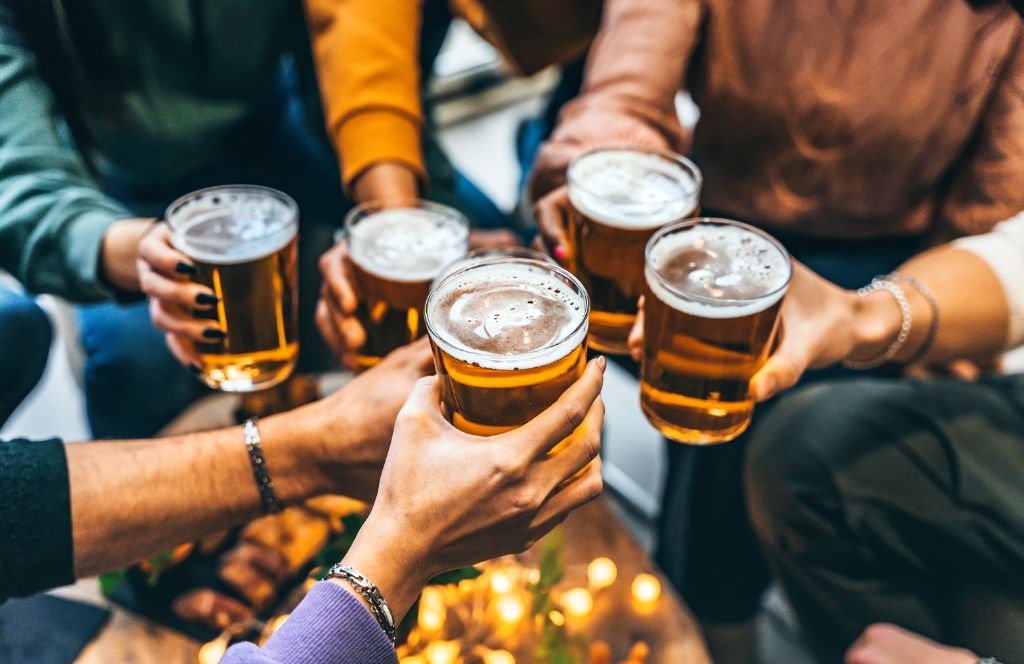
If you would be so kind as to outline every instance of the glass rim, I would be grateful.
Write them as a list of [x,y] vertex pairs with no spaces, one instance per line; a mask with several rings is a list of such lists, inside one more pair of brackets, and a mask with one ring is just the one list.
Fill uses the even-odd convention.
[[513,356],[501,355],[465,348],[458,349],[473,356],[503,358],[513,357],[529,360],[547,353],[571,340],[582,332],[582,339],[585,340],[590,314],[590,297],[586,289],[576,276],[555,263],[531,258],[499,258],[487,259],[472,263],[442,276],[432,284],[424,305],[424,319],[429,339],[450,355],[456,355],[448,350],[455,347],[440,337],[432,324],[430,313],[432,304],[442,286],[472,270],[504,264],[521,264],[542,269],[559,276],[564,281],[572,285],[581,296],[584,311],[578,324],[552,342],[531,351]]
[[277,189],[260,185],[236,184],[217,185],[201,188],[180,196],[167,206],[163,217],[173,232],[177,231],[172,220],[179,210],[188,203],[205,195],[221,191],[225,194],[236,193],[262,194],[276,199],[288,208],[289,217],[286,226],[292,229],[297,228],[298,212],[298,205],[292,197]]
[[385,201],[377,199],[363,202],[353,207],[345,216],[342,228],[336,240],[344,238],[351,239],[351,228],[360,221],[376,213],[391,209],[400,210],[425,210],[440,217],[457,221],[466,233],[450,243],[439,246],[438,249],[446,249],[467,242],[471,225],[469,219],[460,211],[450,206],[433,201],[417,198],[397,198]]
[[[654,274],[660,286],[665,288],[675,296],[718,307],[741,306],[767,300],[785,293],[793,277],[792,257],[780,241],[767,232],[750,224],[731,219],[719,217],[694,217],[668,224],[655,232],[646,245],[644,268]],[[786,278],[780,286],[766,293],[751,298],[714,298],[683,290],[670,283],[655,269],[651,265],[651,253],[658,242],[666,236],[702,224],[723,225],[737,227],[760,236],[777,249],[785,260],[787,269]]]
[[566,179],[569,186],[580,190],[591,196],[603,198],[602,194],[594,191],[581,184],[578,178],[573,175],[575,169],[581,162],[587,158],[600,153],[632,152],[660,158],[677,166],[691,175],[694,186],[692,191],[671,200],[650,204],[651,207],[658,207],[668,204],[684,201],[688,198],[695,196],[699,200],[703,183],[703,175],[699,167],[691,160],[685,156],[666,150],[641,146],[617,145],[619,146],[608,146],[591,149],[573,158],[570,162],[566,172]]

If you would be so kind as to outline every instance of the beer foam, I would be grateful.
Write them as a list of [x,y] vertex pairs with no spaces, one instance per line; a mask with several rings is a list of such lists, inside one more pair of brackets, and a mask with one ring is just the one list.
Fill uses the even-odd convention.
[[631,150],[614,150],[591,153],[580,158],[569,168],[569,193],[572,204],[580,213],[604,224],[616,227],[634,229],[650,229],[687,217],[697,208],[700,188],[692,174],[684,170],[677,164],[659,156]]
[[419,282],[433,280],[443,268],[464,255],[467,248],[468,228],[458,219],[426,209],[412,208],[394,208],[377,212],[363,219],[350,229],[350,257],[366,271],[388,280],[403,282]]
[[196,261],[221,265],[236,264],[257,260],[278,251],[294,238],[297,230],[293,209],[281,199],[260,193],[225,192],[209,191],[179,205],[173,205],[168,217],[174,230],[173,243],[178,249]]
[[646,271],[647,283],[657,297],[673,308],[692,315],[708,318],[733,318],[755,314],[774,305],[783,297],[790,274],[789,257],[767,238],[741,227],[721,225],[699,224],[688,229],[670,233],[658,239],[650,251]]
[[534,368],[557,361],[582,342],[586,334],[587,303],[584,295],[576,292],[555,273],[533,263],[520,260],[478,264],[467,270],[450,276],[437,284],[428,298],[426,316],[435,340],[449,354],[462,361],[486,368],[504,370]]

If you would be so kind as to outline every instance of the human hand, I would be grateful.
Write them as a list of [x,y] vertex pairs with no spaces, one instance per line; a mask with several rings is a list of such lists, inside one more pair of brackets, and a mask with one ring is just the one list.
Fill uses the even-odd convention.
[[397,416],[417,380],[433,372],[433,359],[428,340],[424,338],[392,352],[376,366],[362,373],[332,395],[295,412],[294,417],[305,420],[305,428],[312,432],[319,450],[316,458],[322,459],[327,476],[325,482],[331,493],[340,493],[369,503],[376,494],[379,477],[390,446]]
[[379,201],[384,202],[395,201],[399,202],[417,198],[420,193],[420,185],[418,176],[413,169],[401,163],[395,162],[380,162],[371,165],[355,178],[352,187],[352,192],[356,201],[362,203],[373,201]]
[[861,636],[848,650],[845,657],[845,664],[922,664],[977,664],[979,657],[967,650],[945,646],[891,624],[878,623],[868,627]]
[[109,226],[103,236],[100,257],[101,272],[104,280],[116,289],[127,292],[140,292],[137,259],[141,240],[151,228],[156,220],[152,219],[129,218],[118,220]]
[[323,283],[315,312],[315,322],[320,333],[326,344],[344,366],[353,371],[356,367],[355,353],[366,343],[366,332],[356,315],[359,303],[347,241],[343,239],[322,255],[319,262]]
[[[604,408],[600,398],[605,360],[600,358],[589,363],[582,377],[554,404],[533,420],[514,431],[488,437],[473,436],[458,430],[441,416],[439,386],[436,378],[420,379],[399,415],[374,507],[345,561],[373,579],[399,616],[411,605],[423,583],[442,571],[525,550],[566,517],[569,512],[596,497],[603,490],[598,455]],[[548,451],[567,438],[570,442],[550,457]]]
[[561,264],[566,266],[572,258],[571,247],[569,240],[569,225],[571,221],[571,207],[567,185],[562,185],[545,195],[536,202],[534,208],[534,214],[539,232],[534,243],[535,248],[549,254]]
[[197,317],[197,314],[211,312],[218,301],[216,294],[208,287],[191,281],[190,277],[197,274],[197,269],[191,260],[172,245],[172,232],[167,224],[161,223],[152,226],[139,243],[137,265],[140,289],[149,297],[151,319],[156,327],[165,333],[168,347],[179,362],[186,366],[198,367],[198,358],[192,342],[210,342],[225,338],[225,333],[216,321]]

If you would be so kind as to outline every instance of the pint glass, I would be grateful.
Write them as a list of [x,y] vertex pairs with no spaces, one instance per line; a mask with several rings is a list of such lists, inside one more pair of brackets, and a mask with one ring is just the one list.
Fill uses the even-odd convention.
[[643,291],[644,247],[655,231],[666,224],[693,216],[698,208],[701,185],[701,172],[692,162],[678,155],[637,148],[633,149],[601,149],[584,154],[572,162],[568,170],[568,192],[572,208],[569,237],[572,259],[567,266],[584,284],[591,298],[589,345],[603,353],[628,354],[628,334],[635,320],[637,300]]
[[458,429],[476,435],[495,435],[521,426],[550,406],[580,377],[585,367],[589,304],[585,289],[570,273],[551,263],[523,258],[477,262],[445,276],[432,287],[426,303],[426,320],[448,417]]
[[688,444],[708,444],[729,441],[744,431],[751,421],[754,404],[748,393],[748,382],[763,365],[773,346],[781,303],[792,274],[788,253],[774,238],[753,227],[729,220],[704,218],[689,220],[664,228],[654,235],[646,247],[644,348],[641,371],[641,406],[650,422],[669,439]]
[[449,264],[465,255],[468,247],[469,223],[462,214],[448,207],[425,201],[409,201],[398,207],[369,203],[358,206],[349,213],[345,223],[355,284],[359,297],[357,316],[366,333],[366,343],[355,358],[361,370],[373,366],[389,353],[425,334],[423,308],[431,283]]
[[194,344],[200,359],[200,379],[212,388],[230,392],[247,392],[271,387],[286,379],[293,370],[298,355],[297,326],[297,206],[290,197],[272,189],[253,186],[221,186],[196,191],[173,202],[166,213],[175,247],[192,260],[198,271],[193,280],[212,289],[219,301],[211,311],[198,314],[217,321],[226,334],[225,339]]

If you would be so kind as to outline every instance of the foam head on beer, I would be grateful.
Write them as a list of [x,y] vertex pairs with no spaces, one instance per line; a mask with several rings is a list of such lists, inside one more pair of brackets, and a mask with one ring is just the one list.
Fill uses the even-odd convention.
[[574,207],[581,213],[599,222],[616,227],[639,229],[651,229],[688,216],[697,208],[700,187],[699,176],[673,159],[659,153],[644,152],[624,149],[598,151],[582,156],[571,164],[568,177],[571,183],[569,194]]
[[174,229],[173,242],[178,249],[196,261],[222,265],[249,262],[278,251],[295,236],[297,229],[294,220],[294,204],[288,200],[265,194],[259,190],[251,191],[242,190],[236,192],[226,191],[199,192],[195,198],[183,202],[169,214]]
[[565,346],[576,346],[585,336],[586,301],[582,292],[576,292],[545,264],[540,270],[537,261],[521,260],[478,264],[472,270],[450,275],[430,297],[428,316],[437,341],[452,355],[466,362],[493,369],[526,369],[551,363],[559,359]]
[[351,259],[364,269],[387,280],[408,282],[431,281],[447,265],[461,257],[465,252],[468,229],[461,219],[439,213],[429,208],[393,208],[381,210],[367,216],[349,229]]
[[[661,299],[671,306],[694,315],[709,318],[733,318],[753,314],[769,308],[782,298],[791,273],[788,257],[769,239],[738,226],[697,224],[688,229],[667,235],[651,246],[647,263],[662,279],[649,279],[649,285]],[[665,284],[670,285],[675,293],[669,291]]]

